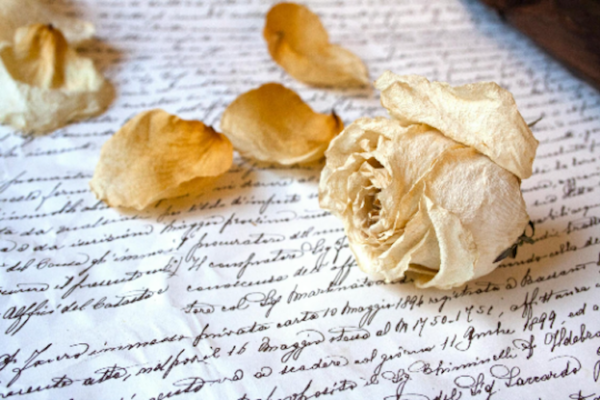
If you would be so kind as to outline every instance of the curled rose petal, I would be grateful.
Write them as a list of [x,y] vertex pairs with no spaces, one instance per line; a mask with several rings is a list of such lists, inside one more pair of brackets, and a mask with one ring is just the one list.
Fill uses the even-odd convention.
[[0,113],[0,122],[5,123],[25,132],[41,133],[50,131],[60,127],[71,121],[91,117],[104,111],[114,97],[114,91],[112,87],[97,70],[91,60],[80,56],[69,46],[61,32],[52,26],[37,24],[18,29],[15,34],[14,44],[4,43],[0,44]]
[[162,110],[157,109],[141,113],[129,121],[104,144],[90,187],[97,197],[113,207],[128,207],[142,210],[158,200],[182,195],[192,191],[199,191],[211,183],[214,178],[226,172],[231,166],[233,158],[233,147],[227,138],[199,121],[183,120]]
[[[434,122],[457,116],[447,110],[452,104],[428,110],[433,116],[417,110],[409,116],[418,115],[414,119],[363,118],[354,122],[332,141],[326,153],[326,165],[322,173],[319,188],[320,205],[342,219],[356,261],[364,271],[383,275],[388,281],[408,276],[420,287],[452,288],[491,272],[496,266],[495,259],[519,238],[529,221],[520,189],[521,177],[501,164],[508,159],[524,160],[520,165],[524,171],[530,170],[533,158],[527,163],[527,156],[502,154],[500,162],[482,152],[478,147],[481,141],[470,145],[441,130]],[[439,91],[426,86],[413,88],[416,93],[402,94],[387,92],[388,104],[407,104],[407,99],[397,99],[394,95],[429,99],[429,103],[438,104]],[[493,109],[499,113],[506,112],[520,130],[520,119],[511,116],[512,107]],[[462,86],[462,98],[479,98],[481,88],[475,87],[473,96]],[[472,115],[466,104],[461,104],[462,112]],[[481,112],[480,104],[475,100],[474,112]],[[501,129],[508,129],[509,122],[504,121]],[[468,125],[462,133],[472,130]],[[484,136],[496,133],[480,132]],[[488,117],[496,120],[502,116]],[[409,80],[404,77],[396,81]]]
[[316,113],[293,91],[275,83],[269,83],[241,95],[229,105],[223,114],[220,127],[241,154],[264,162],[275,162],[285,165],[314,161],[322,158],[329,143],[343,128],[343,123],[335,113],[328,115]]
[[293,77],[308,84],[319,86],[352,87],[365,86],[369,84],[368,72],[363,62],[356,55],[341,47],[330,43],[327,32],[323,26],[318,16],[305,7],[294,3],[279,3],[271,8],[266,17],[266,22],[263,32],[270,53],[274,61]]
[[49,7],[37,0],[2,0],[0,3],[0,41],[12,41],[14,35],[17,29],[24,26],[38,23],[47,25],[51,24],[62,32],[67,40],[71,44],[76,45],[92,38],[95,32],[94,26],[89,22],[64,16],[53,12]]
[[510,171],[522,179],[530,178],[532,164],[538,144],[519,112],[512,95],[493,82],[483,82],[454,87],[442,82],[429,82],[426,78],[414,75],[402,76],[396,75],[388,71],[381,76],[375,83],[376,88],[382,91],[381,100],[383,105],[395,119],[405,124],[424,123],[437,129],[449,138],[472,147],[491,158],[494,162]]

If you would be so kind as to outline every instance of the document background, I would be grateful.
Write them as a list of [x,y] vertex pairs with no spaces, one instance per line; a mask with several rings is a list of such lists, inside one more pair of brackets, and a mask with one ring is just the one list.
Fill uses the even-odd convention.
[[288,167],[256,163],[236,155],[233,168],[204,194],[162,201],[142,212],[107,208],[88,188],[103,143],[130,118],[143,110],[161,108],[187,119],[198,119],[218,129],[221,112],[238,95],[267,82],[279,82],[296,91],[317,112],[335,111],[347,125],[358,117],[386,115],[375,89],[316,89],[295,81],[271,60],[262,37],[263,18],[274,1],[260,0],[196,1],[173,0],[125,1],[100,0],[83,2],[49,1],[58,12],[85,18],[96,25],[98,38],[79,50],[93,59],[115,86],[117,99],[106,113],[89,121],[74,123],[43,137],[24,136],[3,125],[0,133],[0,397],[40,399],[311,399],[323,396],[342,399],[592,399],[600,397],[600,195],[600,95],[477,2],[464,0],[396,0],[306,1],[321,18],[333,42],[351,50],[365,61],[373,80],[387,69],[399,74],[418,74],[455,85],[484,80],[494,81],[512,92],[527,123],[542,118],[531,130],[540,142],[532,176],[521,185],[535,229],[534,243],[521,246],[515,259],[504,259],[493,273],[452,291],[419,290],[406,281],[388,283],[362,273],[353,260],[340,221],[318,207],[318,182],[323,163]]

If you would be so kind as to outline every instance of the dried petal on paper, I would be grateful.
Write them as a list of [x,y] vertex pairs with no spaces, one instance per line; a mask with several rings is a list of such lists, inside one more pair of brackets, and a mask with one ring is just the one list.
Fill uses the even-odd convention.
[[315,161],[321,158],[330,142],[343,128],[343,123],[335,113],[329,115],[316,113],[293,91],[279,84],[269,83],[241,95],[229,105],[223,114],[220,127],[232,142],[234,146],[242,155],[262,161],[279,163],[285,165]]
[[429,82],[426,78],[414,75],[400,76],[387,71],[375,83],[376,88],[381,90],[381,103],[395,119],[405,124],[424,123],[437,129],[449,138],[472,147],[491,158],[494,162],[510,171],[522,179],[530,178],[532,171],[532,165],[538,143],[520,114],[511,93],[503,89],[494,82],[483,82],[454,87],[442,82]]
[[226,137],[199,121],[183,120],[160,109],[156,109],[140,113],[130,120],[104,144],[90,187],[97,197],[113,207],[126,207],[141,210],[159,200],[202,190],[212,182],[214,178],[226,172],[231,166],[233,158],[233,147]]
[[[520,189],[521,179],[531,168],[537,142],[530,133],[523,133],[520,115],[515,116],[516,108],[507,106],[498,107],[497,98],[507,99],[498,87],[473,85],[460,87],[451,99],[447,85],[426,83],[418,77],[397,77],[386,74],[376,82],[384,91],[384,106],[390,105],[392,117],[400,119],[365,118],[355,121],[332,141],[326,153],[326,165],[322,173],[319,188],[320,205],[342,219],[353,252],[360,267],[367,272],[380,274],[390,280],[411,276],[419,287],[452,288],[491,272],[495,267],[494,261],[501,252],[512,245],[523,232],[529,220]],[[505,140],[516,140],[525,154],[507,154],[516,150],[514,143],[503,142],[509,150],[491,149],[492,157],[481,153],[489,147],[499,147],[495,121],[501,121],[497,128],[502,132],[510,129],[510,123],[517,132],[510,134]],[[483,111],[499,113],[493,116],[473,116]],[[519,176],[504,166],[518,166]],[[479,125],[463,119],[473,117],[479,119]],[[417,109],[410,101],[418,102],[422,109]],[[406,86],[406,93],[393,87]],[[448,125],[451,133],[440,130]],[[473,138],[468,135],[476,133],[480,136]],[[400,105],[409,108],[404,113]],[[494,103],[481,105],[487,101]]]
[[318,16],[305,7],[294,3],[279,3],[271,8],[266,17],[266,22],[263,32],[271,56],[283,69],[296,79],[311,85],[337,87],[357,87],[369,85],[368,72],[366,66],[356,55],[341,47],[330,43],[327,32],[323,26]]
[[24,26],[37,23],[53,25],[63,33],[69,43],[76,45],[92,38],[95,32],[95,28],[90,22],[68,17],[55,13],[46,5],[37,0],[2,0],[0,3],[0,41],[11,42],[17,29]]
[[0,44],[0,113],[0,122],[10,125],[25,132],[42,133],[54,130],[72,121],[87,118],[98,114],[105,110],[114,97],[114,90],[95,67],[92,60],[78,55],[68,44],[60,31],[52,26],[40,24],[19,28],[15,34],[14,44],[4,43]]

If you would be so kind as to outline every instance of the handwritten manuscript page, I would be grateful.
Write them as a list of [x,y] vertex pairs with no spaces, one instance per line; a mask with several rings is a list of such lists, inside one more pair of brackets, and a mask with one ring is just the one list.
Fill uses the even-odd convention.
[[527,123],[537,121],[532,130],[540,142],[532,176],[521,185],[535,229],[534,244],[520,245],[516,258],[503,259],[494,273],[452,291],[418,290],[407,280],[387,282],[365,275],[355,264],[340,222],[318,206],[317,189],[322,162],[305,166],[281,167],[258,163],[236,156],[233,168],[206,193],[160,202],[143,212],[111,209],[95,199],[88,187],[102,144],[126,121],[142,110],[158,108],[217,127],[224,108],[239,94],[273,80],[294,89],[318,112],[334,111],[348,124],[359,117],[385,115],[374,89],[332,90],[311,88],[291,79],[270,58],[261,35],[264,18],[272,0],[190,1],[178,0],[126,1],[101,0],[84,2],[50,2],[56,11],[92,20],[99,37],[79,50],[93,59],[117,88],[117,100],[105,114],[86,122],[74,123],[45,137],[24,137],[6,126],[0,127],[0,393],[2,399],[311,399],[321,397],[344,399],[600,399],[600,95],[501,21],[493,12],[473,0],[396,0],[306,1],[321,17],[334,43],[341,44],[364,59],[373,80],[386,70],[401,74],[413,73],[455,84],[491,79],[512,92]]

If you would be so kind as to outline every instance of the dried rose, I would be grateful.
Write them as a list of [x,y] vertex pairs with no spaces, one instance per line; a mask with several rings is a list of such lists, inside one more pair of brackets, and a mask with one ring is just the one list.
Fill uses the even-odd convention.
[[0,3],[0,41],[12,41],[15,33],[18,28],[28,25],[37,23],[53,25],[63,33],[68,42],[74,45],[78,44],[92,38],[95,31],[94,26],[89,22],[56,14],[46,5],[37,0],[2,0]]
[[272,7],[266,17],[266,22],[263,32],[270,53],[274,61],[293,77],[308,84],[319,86],[352,87],[365,86],[369,84],[368,71],[364,64],[356,55],[341,47],[330,43],[327,32],[323,26],[318,16],[305,7],[294,3],[279,3]]
[[91,60],[80,56],[70,47],[60,31],[50,25],[36,24],[20,28],[15,33],[14,44],[4,43],[0,44],[0,113],[0,122],[9,124],[23,131],[37,133],[48,132],[64,125],[71,121],[90,117],[101,113],[108,105],[114,96],[112,87],[97,70]]
[[529,220],[520,190],[521,179],[530,175],[537,142],[518,112],[513,97],[494,83],[482,83],[454,87],[415,76],[398,76],[387,72],[375,84],[382,92],[382,103],[394,118],[358,119],[332,141],[326,153],[326,165],[322,173],[319,190],[321,206],[341,218],[359,266],[366,272],[380,273],[390,280],[408,275],[415,279],[417,286],[449,289],[491,272],[495,267],[494,260],[522,234]]
[[162,110],[157,109],[140,113],[129,121],[104,144],[90,187],[97,197],[113,207],[127,207],[141,210],[159,200],[202,190],[218,176],[226,172],[231,166],[233,158],[233,148],[228,139],[199,121],[183,120]]
[[343,122],[333,113],[329,115],[316,113],[293,91],[279,84],[269,83],[241,95],[229,105],[223,113],[220,128],[242,155],[266,162],[275,162],[285,165],[314,161],[322,158],[329,143],[343,128]]

